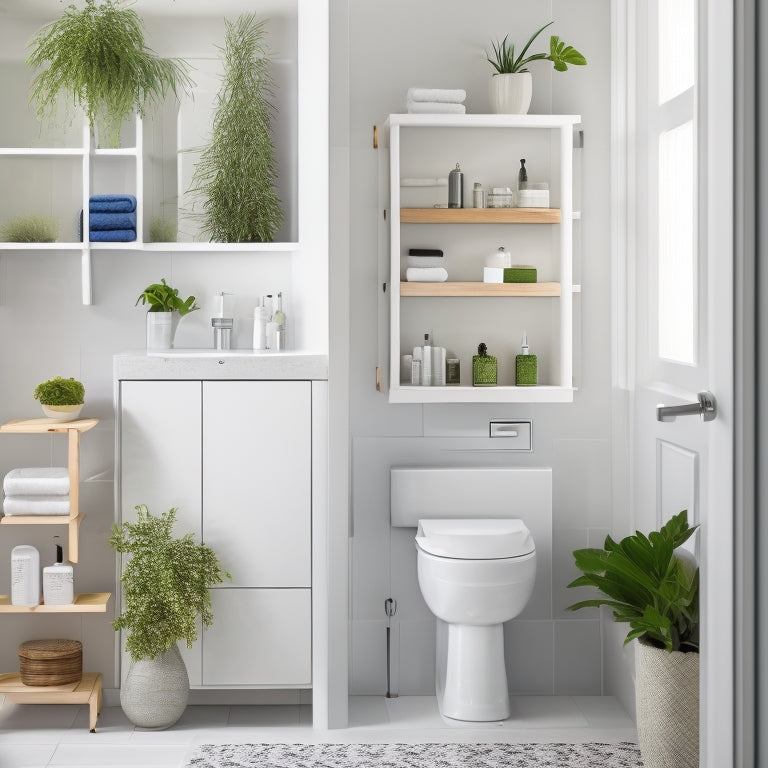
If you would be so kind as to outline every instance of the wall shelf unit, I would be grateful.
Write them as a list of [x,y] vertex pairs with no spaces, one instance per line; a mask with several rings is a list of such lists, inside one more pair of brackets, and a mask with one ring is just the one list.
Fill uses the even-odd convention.
[[[574,115],[431,115],[395,114],[389,116],[380,133],[379,147],[389,151],[383,241],[389,241],[385,282],[388,286],[389,322],[388,396],[390,403],[564,403],[573,401],[573,293],[579,290],[573,283],[573,131],[581,117]],[[515,185],[519,158],[526,158],[530,182],[548,181],[553,208],[448,208],[436,197],[447,194],[447,189],[403,186],[403,178],[439,178],[459,162],[464,172],[464,201],[471,199],[472,184],[479,181],[486,187]],[[461,386],[416,386],[401,382],[401,357],[420,345],[427,331],[435,345],[444,346],[461,361]],[[541,282],[497,284],[481,282],[485,257],[502,245],[511,249],[514,263],[536,265]],[[441,263],[448,272],[448,282],[405,282],[404,277],[410,248],[436,248],[445,253]],[[514,361],[524,329],[532,341],[531,352],[539,356],[539,386],[514,386]],[[481,341],[488,343],[488,353],[499,358],[499,387],[472,387],[472,357]]]

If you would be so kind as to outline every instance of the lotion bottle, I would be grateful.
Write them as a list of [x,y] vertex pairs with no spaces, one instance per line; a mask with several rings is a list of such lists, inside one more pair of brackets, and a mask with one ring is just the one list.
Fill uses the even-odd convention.
[[268,320],[267,313],[267,308],[260,301],[255,308],[254,313],[253,350],[263,350],[267,348],[267,324]]
[[32,607],[38,605],[40,601],[40,561],[38,549],[30,545],[20,545],[13,548],[11,555],[11,604],[15,606],[23,606]]
[[425,333],[424,338],[422,366],[421,384],[424,386],[430,386],[432,383],[432,347],[429,336],[429,333]]
[[515,382],[517,386],[533,386],[537,385],[537,356],[529,354],[529,348],[526,331],[523,331],[523,335],[521,345],[521,354],[516,356],[515,363]]
[[74,603],[73,578],[73,566],[68,563],[63,563],[63,549],[58,543],[59,536],[54,536],[56,551],[56,560],[54,564],[43,568],[43,602],[47,605],[67,605]]

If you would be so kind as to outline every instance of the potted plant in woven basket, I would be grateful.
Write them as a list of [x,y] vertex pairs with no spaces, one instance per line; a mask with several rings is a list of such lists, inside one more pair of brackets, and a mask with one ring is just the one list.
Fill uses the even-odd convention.
[[570,610],[604,605],[612,608],[615,621],[629,623],[630,629],[624,644],[637,638],[635,683],[638,737],[644,768],[699,768],[699,571],[692,553],[678,549],[694,532],[697,526],[689,526],[685,509],[674,517],[657,532],[651,532],[647,537],[639,531],[617,543],[607,536],[603,549],[582,549],[574,552],[576,567],[584,573],[568,587],[596,587],[600,594],[597,598],[582,601],[570,606]]
[[189,649],[198,638],[197,616],[201,616],[203,627],[211,626],[213,618],[209,588],[232,576],[223,571],[213,550],[202,543],[196,544],[191,533],[176,539],[172,534],[176,508],[154,517],[145,505],[138,505],[136,521],[114,526],[109,543],[118,553],[131,556],[124,561],[121,579],[123,587],[122,612],[113,623],[115,630],[126,630],[125,647],[131,658],[131,665],[120,692],[121,706],[130,720],[140,727],[160,729],[172,726],[185,711],[189,690],[189,679],[177,643],[183,639]]

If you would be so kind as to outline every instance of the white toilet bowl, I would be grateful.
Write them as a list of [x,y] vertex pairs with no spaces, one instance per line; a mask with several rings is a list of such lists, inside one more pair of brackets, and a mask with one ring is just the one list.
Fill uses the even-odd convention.
[[430,519],[419,521],[416,538],[418,579],[425,602],[437,619],[436,672],[436,692],[440,713],[453,720],[488,721],[505,719],[510,715],[504,654],[503,623],[521,613],[531,595],[535,578],[536,554],[533,539],[527,527],[519,519]]

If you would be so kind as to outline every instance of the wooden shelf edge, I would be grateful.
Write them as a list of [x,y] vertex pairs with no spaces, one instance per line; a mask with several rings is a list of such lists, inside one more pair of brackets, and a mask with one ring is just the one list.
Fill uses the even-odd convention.
[[400,297],[559,297],[561,293],[561,284],[556,282],[522,283],[447,282],[400,282]]
[[555,208],[464,208],[459,209],[437,208],[400,208],[400,223],[441,223],[474,224],[509,223],[552,224],[560,223],[562,219],[561,209]]
[[0,613],[104,613],[111,595],[108,591],[102,593],[76,593],[74,603],[67,605],[50,605],[40,604],[32,607],[11,605],[9,595],[0,595]]
[[[68,515],[6,515],[0,518],[0,524],[11,525],[69,525],[74,523],[79,526],[86,513],[79,513],[75,518]],[[76,563],[76,560],[71,561]]]
[[42,418],[28,419],[15,419],[0,425],[0,433],[15,434],[35,434],[58,433],[66,433],[73,429],[82,433],[90,430],[98,424],[99,418],[79,419],[67,422],[57,421],[52,418]]
[[[88,673],[84,672],[80,681],[73,683],[57,686],[28,686],[22,683],[19,673],[8,673],[0,674],[0,694],[16,697],[12,700],[20,702],[26,696],[32,697],[45,696],[50,702],[36,702],[40,703],[51,703],[55,700],[61,700],[61,703],[82,703],[80,698],[71,698],[77,696],[85,696],[93,690],[96,684],[102,677],[101,673]],[[68,697],[71,701],[65,701]]]

